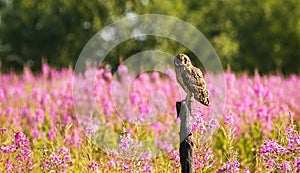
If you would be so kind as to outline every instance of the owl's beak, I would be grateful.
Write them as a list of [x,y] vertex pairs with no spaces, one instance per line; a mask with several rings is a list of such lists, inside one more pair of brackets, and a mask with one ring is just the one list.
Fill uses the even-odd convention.
[[174,64],[177,66],[181,65],[181,62],[180,57],[181,56],[177,55],[174,60]]

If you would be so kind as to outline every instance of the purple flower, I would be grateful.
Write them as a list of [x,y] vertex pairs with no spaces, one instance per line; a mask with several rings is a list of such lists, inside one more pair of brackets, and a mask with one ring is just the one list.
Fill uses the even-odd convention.
[[148,162],[150,161],[147,162],[143,165],[142,172],[147,173],[153,172],[153,169],[152,162]]
[[259,153],[263,156],[267,156],[271,154],[275,154],[279,155],[287,152],[287,149],[284,147],[280,145],[276,142],[272,140],[269,140],[265,142],[263,146],[260,150]]
[[272,159],[268,159],[267,162],[267,168],[269,168],[273,167],[274,164],[275,166],[276,162]]
[[150,77],[154,80],[159,80],[160,76],[159,72],[155,71],[151,74],[153,75]]
[[37,109],[35,113],[36,117],[36,119],[37,123],[42,124],[44,123],[45,116],[45,112],[41,109]]
[[205,146],[203,146],[196,150],[195,149],[194,160],[195,170],[196,170],[200,172],[206,172],[213,167],[214,159],[214,157],[212,149]]
[[151,160],[152,158],[152,156],[150,152],[144,152],[140,154],[140,159],[143,160]]
[[203,135],[209,134],[212,133],[212,132],[220,127],[220,125],[217,119],[211,119],[207,122],[205,130]]
[[8,173],[12,173],[14,169],[14,165],[10,162],[5,160],[4,162],[6,167],[6,172]]
[[292,151],[296,151],[300,149],[300,134],[295,130],[293,129],[295,128],[289,127],[286,130],[286,134],[288,138],[288,149]]
[[0,149],[5,153],[11,153],[16,151],[17,149],[15,145],[12,145],[8,146],[1,146]]
[[88,165],[89,169],[95,170],[99,168],[100,165],[98,163],[94,162],[93,162]]
[[71,155],[70,154],[66,154],[65,156],[64,154],[64,160],[69,161],[67,160],[71,160]]
[[103,77],[105,78],[103,79],[110,80],[112,79],[112,73],[108,71],[105,71]]
[[8,130],[5,128],[0,128],[0,132],[3,132]]
[[126,75],[128,71],[128,69],[126,65],[121,65],[119,66],[117,72],[118,70],[118,74],[122,75]]
[[294,162],[293,164],[295,169],[296,169],[297,173],[298,172],[300,171],[300,157],[298,157]]
[[0,99],[4,104],[6,101],[6,97],[4,92],[0,87]]
[[120,142],[118,147],[119,149],[119,151],[118,152],[120,157],[127,158],[135,158],[139,154],[139,150],[142,146],[142,143],[134,140],[131,136],[130,133],[128,133],[124,136],[121,136]]
[[224,124],[229,125],[233,125],[234,120],[232,116],[224,116]]
[[7,107],[5,111],[5,114],[8,116],[10,116],[14,114],[14,109],[10,107]]
[[277,169],[278,170],[280,170],[286,172],[291,172],[291,167],[289,162],[287,161],[283,162],[282,165],[281,163]]
[[50,70],[50,69],[49,65],[44,63],[43,65],[42,63],[42,69],[43,75],[44,77],[48,77]]
[[49,140],[55,139],[53,138],[56,137],[56,131],[52,129],[51,130],[50,129],[48,133],[49,137]]
[[113,159],[109,161],[108,164],[109,169],[110,168],[114,168],[115,169],[118,164],[118,161],[117,161]]
[[37,138],[39,138],[41,134],[40,135],[40,131],[36,128],[35,127],[32,131],[32,137]]
[[19,132],[15,134],[14,141],[18,147],[21,147],[23,143],[27,143],[28,139],[27,141],[25,134],[21,132]]
[[204,118],[200,116],[196,116],[195,119],[196,119],[192,124],[191,132],[196,132],[194,131],[199,130],[200,132],[204,132],[203,131],[205,128],[205,123],[203,119]]
[[89,137],[93,136],[93,134],[94,136],[98,128],[98,126],[92,123],[89,123],[86,128],[85,130],[85,134]]
[[249,173],[251,172],[247,169],[243,170],[243,173]]
[[57,152],[58,154],[63,155],[70,153],[69,152],[68,148],[64,147],[61,147]]
[[238,161],[236,160],[230,160],[226,162],[223,166],[223,167],[218,170],[219,173],[223,172],[226,173],[238,173],[240,169],[239,167],[240,165]]
[[150,78],[148,74],[146,73],[141,73],[139,76],[139,78],[140,80],[145,82],[149,81]]
[[[66,172],[67,167],[71,165],[72,164],[71,160],[71,156],[68,148],[64,147],[62,147],[56,151],[53,151],[47,158],[47,155],[44,151],[43,156],[40,166],[41,166],[42,170],[46,171],[47,170],[51,170],[55,169],[59,172]],[[43,147],[43,148],[45,152],[46,147]]]
[[178,150],[174,150],[171,152],[170,159],[170,160],[174,160],[177,167],[180,163],[180,155]]
[[0,149],[5,153],[13,153],[17,152],[17,153],[14,159],[18,164],[14,164],[14,162],[9,162],[9,161],[4,159],[5,164],[6,162],[6,166],[7,172],[10,172],[12,170],[14,170],[14,172],[21,172],[19,171],[25,172],[23,171],[28,172],[32,170],[32,165],[33,165],[32,161],[32,157],[31,153],[30,144],[24,133],[20,132],[19,132],[15,134],[14,140],[15,144],[7,147],[5,146],[1,146]]
[[130,169],[130,165],[127,163],[123,163],[123,167],[119,169],[119,172],[132,172],[132,169]]
[[170,158],[172,160],[178,158],[179,158],[179,152],[177,150],[173,150],[171,153]]

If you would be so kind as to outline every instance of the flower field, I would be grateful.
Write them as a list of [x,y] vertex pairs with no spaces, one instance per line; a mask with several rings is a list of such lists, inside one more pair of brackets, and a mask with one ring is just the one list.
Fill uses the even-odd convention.
[[[103,69],[89,69],[83,74],[77,74],[71,69],[54,70],[44,63],[41,74],[34,75],[27,67],[22,74],[0,74],[0,172],[181,172],[179,157],[179,138],[178,134],[180,121],[176,114],[175,102],[183,99],[184,95],[179,87],[169,75],[174,75],[173,71],[168,69],[168,75],[154,72],[143,73],[135,77],[131,76],[126,66],[120,66],[115,74]],[[285,77],[278,75],[261,76],[257,74],[252,76],[227,72],[224,74],[226,85],[226,100],[221,118],[209,119],[213,114],[210,107],[202,106],[194,101],[192,105],[192,116],[191,129],[194,146],[194,168],[196,172],[300,172],[300,130],[299,126],[300,116],[300,77],[296,75]],[[218,86],[213,86],[208,82],[212,97],[218,90]],[[90,76],[96,70],[97,76]],[[211,129],[216,129],[213,133],[209,133]],[[128,90],[122,86],[130,86]]]

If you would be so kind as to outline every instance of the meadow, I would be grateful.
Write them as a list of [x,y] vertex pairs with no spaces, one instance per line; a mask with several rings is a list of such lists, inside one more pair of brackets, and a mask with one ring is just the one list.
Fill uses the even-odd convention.
[[[0,172],[180,172],[178,132],[179,120],[176,116],[175,102],[183,98],[177,84],[165,75],[155,72],[143,73],[135,77],[129,75],[127,66],[120,66],[115,75],[103,69],[89,69],[82,75],[76,74],[71,68],[59,70],[53,69],[44,63],[41,74],[34,75],[27,67],[22,74],[0,74]],[[223,113],[219,119],[210,120],[210,108],[194,103],[192,113],[193,118],[191,130],[194,143],[194,167],[196,172],[241,172],[245,173],[254,172],[300,172],[300,135],[299,131],[300,111],[300,77],[296,75],[285,77],[279,74],[263,76],[257,74],[250,76],[244,73],[236,74],[227,71],[225,75],[226,85],[226,100]],[[76,80],[77,90],[73,90],[73,76],[77,76]],[[131,85],[128,93],[121,89],[126,84]],[[98,70],[95,79],[89,75],[92,70]],[[209,85],[212,95],[217,87]],[[217,129],[213,134],[208,133],[211,128]],[[90,95],[95,99],[96,106],[91,101]],[[117,83],[112,82],[115,76]],[[87,85],[92,82],[94,86]]]

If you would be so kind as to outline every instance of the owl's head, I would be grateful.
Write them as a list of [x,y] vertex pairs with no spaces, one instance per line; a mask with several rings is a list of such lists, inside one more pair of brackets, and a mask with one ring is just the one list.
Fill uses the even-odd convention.
[[187,67],[192,65],[191,62],[191,61],[187,55],[183,54],[179,54],[175,57],[174,62],[175,66],[187,66]]

